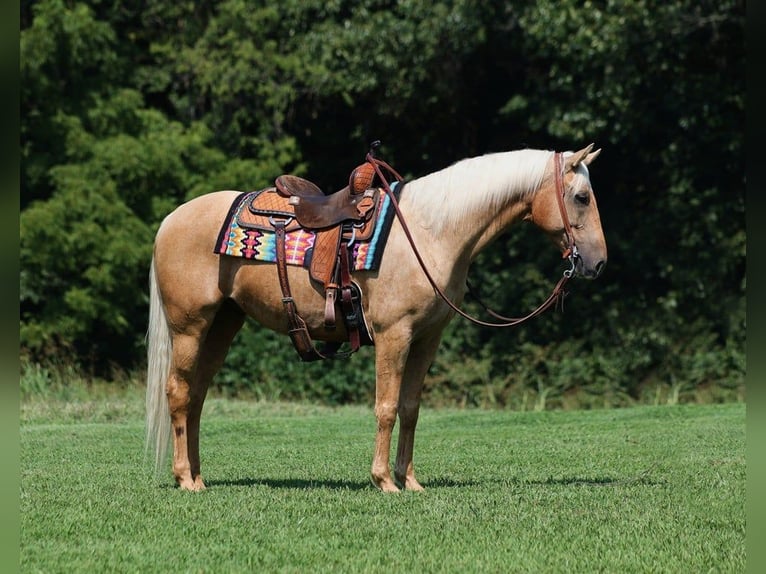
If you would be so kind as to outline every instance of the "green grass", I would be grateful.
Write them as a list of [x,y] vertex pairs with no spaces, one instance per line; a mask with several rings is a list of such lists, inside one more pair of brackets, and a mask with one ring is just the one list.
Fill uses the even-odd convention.
[[127,396],[106,407],[95,401],[64,410],[53,401],[22,405],[21,448],[21,572],[563,572],[743,572],[745,568],[745,404],[691,405],[587,411],[523,413],[469,410],[427,410],[422,413],[415,453],[416,470],[427,492],[385,495],[373,489],[368,478],[375,422],[370,409],[361,407],[332,408],[209,400],[202,421],[202,465],[209,490],[198,494],[176,490],[168,469],[157,479],[144,462],[140,399]]

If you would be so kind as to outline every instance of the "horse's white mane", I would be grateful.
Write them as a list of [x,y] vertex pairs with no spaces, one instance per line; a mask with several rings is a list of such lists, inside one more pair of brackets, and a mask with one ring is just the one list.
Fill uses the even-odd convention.
[[547,163],[553,152],[545,150],[525,149],[516,151],[492,153],[462,160],[446,168],[409,182],[405,191],[414,208],[423,219],[422,223],[435,233],[459,227],[468,215],[495,210],[536,190],[542,181]]

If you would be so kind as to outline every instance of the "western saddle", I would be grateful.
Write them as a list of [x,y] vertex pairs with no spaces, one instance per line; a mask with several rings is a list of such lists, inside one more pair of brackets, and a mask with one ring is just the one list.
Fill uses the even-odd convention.
[[[248,209],[241,212],[245,225],[273,231],[276,239],[276,262],[283,302],[288,320],[288,333],[302,361],[348,357],[362,345],[374,344],[363,317],[360,288],[351,280],[351,245],[356,241],[367,241],[374,232],[380,189],[373,187],[377,174],[372,163],[367,162],[351,171],[348,185],[334,193],[326,194],[312,182],[294,175],[281,175],[275,179],[275,186],[257,192],[250,201]],[[289,286],[285,246],[286,234],[297,229],[305,229],[314,232],[315,238],[308,265],[311,279],[322,286],[325,296],[324,327],[330,331],[336,328],[336,306],[338,302],[347,332],[350,351],[338,351],[343,343],[327,343],[321,351],[313,344],[305,322],[299,315]]]

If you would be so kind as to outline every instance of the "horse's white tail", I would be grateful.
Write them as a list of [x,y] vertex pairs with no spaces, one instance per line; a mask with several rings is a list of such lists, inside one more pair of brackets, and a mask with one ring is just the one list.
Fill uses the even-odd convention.
[[171,437],[171,424],[166,393],[166,382],[170,372],[172,352],[172,339],[156,279],[154,259],[152,259],[150,270],[150,301],[149,324],[147,334],[148,358],[146,398],[146,451],[154,450],[155,471],[159,470],[166,457]]

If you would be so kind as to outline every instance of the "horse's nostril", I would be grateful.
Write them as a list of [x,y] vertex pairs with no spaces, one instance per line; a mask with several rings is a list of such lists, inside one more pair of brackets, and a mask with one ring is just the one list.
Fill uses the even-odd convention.
[[595,266],[595,268],[596,276],[600,275],[604,268],[606,263],[604,260],[600,260]]

